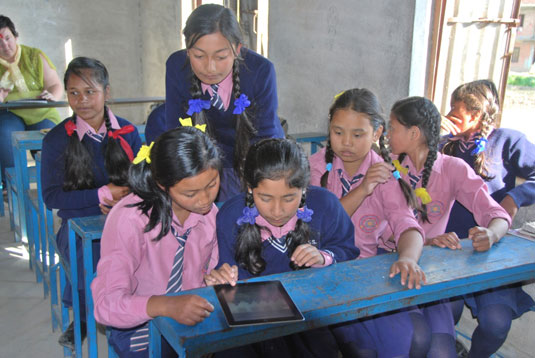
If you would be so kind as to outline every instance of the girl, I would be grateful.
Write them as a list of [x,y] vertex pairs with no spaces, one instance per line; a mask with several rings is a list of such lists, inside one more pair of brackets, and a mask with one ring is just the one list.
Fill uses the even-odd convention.
[[[208,137],[195,128],[181,127],[162,134],[150,147],[144,146],[136,158],[129,174],[132,192],[113,208],[108,216],[103,232],[101,258],[97,267],[97,275],[91,285],[95,306],[95,317],[98,322],[112,327],[109,343],[121,357],[148,357],[148,328],[147,321],[156,316],[168,316],[185,325],[193,325],[201,321],[213,311],[212,305],[202,298],[194,295],[168,296],[164,294],[203,286],[203,275],[215,266],[218,258],[215,231],[215,217],[218,210],[213,203],[218,191],[220,162],[218,150]],[[163,347],[171,354],[172,350],[164,341]]]
[[[420,281],[426,277],[417,264],[423,244],[423,232],[407,204],[407,200],[415,207],[415,202],[411,189],[404,181],[396,180],[392,175],[392,166],[384,142],[383,131],[385,124],[377,97],[367,89],[350,89],[337,96],[329,112],[329,136],[327,147],[310,158],[312,173],[311,184],[320,184],[330,190],[339,198],[355,226],[355,244],[360,250],[362,258],[371,257],[383,252],[380,248],[381,239],[386,229],[390,225],[394,234],[394,239],[398,246],[399,259],[390,268],[390,278],[401,272],[401,283],[410,287],[420,288]],[[394,314],[389,314],[374,318],[340,325],[333,329],[341,351],[346,357],[361,356],[393,356],[404,355],[419,356],[418,352],[428,352],[428,343],[419,343],[427,334],[425,327],[425,320],[417,309],[413,309]],[[375,141],[379,141],[382,158],[371,149]],[[400,329],[407,334],[400,334]]]
[[277,96],[275,71],[271,62],[259,55],[242,47],[242,39],[239,25],[232,10],[213,4],[201,5],[192,12],[187,21],[183,32],[185,37],[187,49],[176,52],[169,57],[166,66],[166,127],[156,131],[160,133],[168,129],[178,127],[180,118],[192,117],[194,124],[207,124],[207,131],[217,142],[223,153],[223,167],[220,193],[217,201],[223,201],[239,193],[241,188],[238,178],[250,143],[262,138],[277,137],[285,137],[277,115]]
[[[497,119],[500,108],[495,85],[491,81],[481,80],[459,86],[451,95],[451,110],[444,121],[454,126],[456,135],[446,137],[442,149],[443,153],[462,158],[485,181],[492,196],[509,214],[513,219],[520,206],[527,206],[535,203],[535,145],[527,140],[524,134],[510,129],[497,128]],[[517,318],[535,304],[532,298],[522,290],[520,286],[509,286],[494,289],[472,295],[466,295],[464,300],[453,301],[453,307],[455,320],[460,319],[465,300],[474,314],[478,319],[479,325],[473,333],[470,356],[490,356],[499,349],[504,342],[511,326],[512,319]],[[443,245],[454,249],[460,238],[467,238],[469,229],[476,225],[474,215],[457,202],[453,207],[447,227]],[[515,186],[516,177],[525,178],[525,183]]]
[[[67,221],[71,218],[96,215],[107,212],[122,196],[128,193],[127,174],[130,163],[141,144],[141,140],[135,127],[124,119],[115,116],[104,104],[110,92],[108,71],[99,60],[79,56],[70,62],[64,76],[64,82],[70,107],[73,111],[72,117],[66,119],[51,130],[43,139],[41,180],[43,187],[43,199],[48,208],[59,209],[58,215],[62,220],[56,239],[61,254],[68,262],[69,258]],[[81,240],[77,240],[77,259],[78,267],[81,317],[85,322],[85,297]],[[74,327],[72,323],[59,340],[60,344],[72,348],[74,344]],[[72,306],[71,287],[68,282],[62,299],[67,306]],[[94,261],[98,261],[99,245],[95,245]],[[82,340],[85,335],[85,325],[82,321]]]
[[[485,183],[464,161],[437,152],[439,139],[441,116],[432,102],[422,97],[409,97],[395,103],[392,109],[388,137],[392,153],[398,155],[398,170],[402,172],[402,176],[411,180],[421,200],[424,212],[421,217],[422,226],[426,233],[426,244],[433,245],[454,247],[444,235],[450,211],[456,199],[472,212],[478,224],[468,230],[468,236],[471,240],[476,251],[486,251],[506,233],[510,224],[510,218],[506,211],[495,202],[487,191]],[[448,348],[453,344],[454,332],[440,330],[442,342],[448,341]],[[438,310],[442,305],[432,305],[425,309],[431,311]],[[433,332],[440,322],[432,322]],[[447,340],[443,334],[451,335]]]
[[[308,187],[310,173],[307,158],[298,145],[285,139],[265,139],[253,145],[245,159],[244,176],[248,193],[236,196],[224,204],[217,218],[217,232],[220,258],[217,270],[213,270],[205,279],[208,285],[227,283],[235,284],[236,280],[284,272],[300,268],[323,267],[338,262],[352,259],[358,256],[358,249],[353,246],[354,229],[349,218],[334,196],[321,188]],[[295,357],[300,356],[337,357],[337,346],[327,329],[319,329],[246,346],[215,354],[219,357]]]

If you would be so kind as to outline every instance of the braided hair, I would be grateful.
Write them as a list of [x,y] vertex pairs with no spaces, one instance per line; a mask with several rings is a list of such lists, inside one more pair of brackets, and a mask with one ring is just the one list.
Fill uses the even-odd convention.
[[[429,181],[433,165],[437,157],[437,153],[440,137],[440,128],[441,116],[435,105],[426,97],[410,97],[397,101],[392,108],[391,112],[399,123],[408,128],[416,126],[423,132],[429,151],[424,166],[422,177],[422,188],[426,188]],[[420,210],[422,222],[426,221],[429,222],[426,206],[423,202]],[[399,158],[401,164],[407,153],[401,153]]]
[[153,241],[158,241],[170,231],[173,214],[172,209],[172,200],[169,194],[169,189],[183,179],[195,176],[208,169],[220,170],[221,164],[219,150],[210,138],[199,130],[193,127],[179,127],[166,132],[156,139],[150,153],[150,164],[145,160],[131,167],[129,171],[129,184],[134,194],[141,198],[141,202],[131,205],[138,207],[144,215],[148,216],[149,222],[143,231],[148,232],[161,223],[161,229]]
[[[240,62],[243,60],[240,53],[236,52],[239,45],[243,43],[241,30],[234,14],[231,9],[215,4],[205,4],[195,9],[188,18],[183,33],[185,37],[187,49],[191,49],[200,38],[207,35],[219,32],[229,41],[235,58],[232,69],[232,77],[233,85],[231,97],[235,100],[239,98],[241,94],[240,81]],[[233,160],[233,168],[240,179],[243,172],[244,159],[248,151],[251,139],[257,134],[251,118],[246,109],[240,114],[235,114],[233,119],[235,124],[236,136],[236,142],[234,147]],[[199,112],[191,115],[193,125],[200,124],[206,124],[207,132],[212,138],[216,134],[210,123],[204,110]],[[193,99],[200,99],[202,95],[201,81],[192,71],[190,79],[190,93]]]
[[[246,158],[244,168],[244,180],[249,189],[255,189],[263,179],[276,180],[284,179],[289,187],[304,189],[299,208],[303,208],[306,200],[306,194],[304,190],[308,186],[310,178],[310,170],[308,160],[302,149],[296,143],[286,139],[264,139],[251,146]],[[256,224],[246,223],[240,226],[237,237],[235,258],[239,265],[254,275],[259,275],[266,269],[266,263],[262,256],[262,248],[261,227]],[[286,235],[287,253],[290,258],[294,251],[299,245],[308,243],[312,233],[307,223],[298,218],[295,228]],[[246,207],[251,208],[255,206],[252,192],[247,192],[245,200]],[[292,269],[298,269],[292,262],[290,265]]]
[[[63,186],[63,190],[68,191],[76,190],[93,189],[96,185],[93,171],[94,167],[94,161],[92,155],[84,144],[79,140],[78,136],[73,134],[70,137],[64,153],[65,163],[65,176]],[[70,62],[66,70],[64,77],[64,85],[66,89],[70,75],[76,75],[92,86],[98,84],[105,92],[109,86],[109,78],[107,69],[101,62],[93,58],[81,57],[77,57]],[[105,167],[111,183],[120,186],[126,186],[128,181],[127,176],[128,170],[130,166],[130,161],[127,155],[122,148],[118,139],[108,136],[104,144],[104,151]],[[104,105],[104,122],[106,126],[106,132],[113,131],[108,112],[108,108]],[[75,125],[77,116],[74,112],[69,120]]]
[[[493,82],[489,80],[477,80],[457,87],[451,96],[451,102],[452,106],[456,102],[462,102],[465,106],[467,111],[474,113],[481,113],[479,129],[482,138],[487,139],[491,132],[496,125],[500,107],[498,93]],[[485,150],[475,155],[473,167],[475,172],[485,180],[490,180],[495,177],[490,175],[486,161]],[[454,155],[460,144],[459,141],[450,141],[442,147],[442,152],[449,155]]]
[[[385,120],[382,114],[382,110],[377,97],[370,90],[363,88],[355,88],[344,91],[341,95],[337,96],[329,111],[329,122],[331,122],[336,111],[342,109],[350,109],[356,112],[366,114],[375,133],[380,127],[385,128]],[[398,182],[408,205],[418,209],[419,205],[411,187],[406,181],[400,178]],[[392,164],[389,150],[386,145],[384,131],[383,131],[379,139],[379,153],[385,162]],[[326,148],[325,155],[325,163],[332,163],[335,155],[329,137]],[[326,170],[321,179],[321,187],[327,187],[329,171]]]

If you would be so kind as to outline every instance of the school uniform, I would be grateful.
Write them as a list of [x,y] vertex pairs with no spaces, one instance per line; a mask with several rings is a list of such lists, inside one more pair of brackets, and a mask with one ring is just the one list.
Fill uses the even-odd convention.
[[[83,120],[77,116],[76,123],[77,130],[72,135],[77,137],[92,155],[92,169],[95,185],[92,189],[65,191],[63,187],[65,175],[65,150],[68,145],[69,138],[64,125],[71,119],[66,119],[51,130],[43,139],[42,154],[42,165],[41,178],[43,190],[43,201],[49,209],[58,209],[58,215],[62,220],[56,239],[59,251],[64,258],[69,262],[68,219],[78,217],[92,216],[101,214],[99,203],[103,202],[103,198],[111,198],[111,193],[106,186],[110,181],[105,166],[104,151],[108,139],[105,124],[99,129],[98,133]],[[80,296],[81,319],[85,321],[85,294],[83,270],[83,260],[81,240],[76,240],[77,249],[78,277]],[[134,131],[121,135],[130,147],[135,156],[141,145],[141,138],[134,126]],[[110,110],[108,111],[112,129],[118,129],[131,124],[127,120],[115,116]],[[68,306],[72,306],[72,299],[70,282],[67,282],[62,301]],[[99,247],[97,242],[93,244],[93,265],[95,266],[99,256]]]
[[164,295],[167,291],[176,252],[179,246],[176,236],[187,235],[183,252],[182,271],[182,291],[204,286],[204,275],[217,265],[218,251],[215,233],[215,218],[218,210],[214,204],[209,213],[204,215],[191,213],[182,226],[173,213],[172,229],[158,241],[153,241],[160,231],[159,225],[150,231],[144,232],[150,218],[143,214],[138,207],[132,205],[142,200],[132,192],[114,206],[108,215],[101,239],[101,257],[96,270],[97,274],[91,285],[95,307],[94,312],[97,322],[112,327],[112,333],[109,341],[122,357],[148,357],[148,340],[145,345],[132,347],[131,336],[152,318],[147,313],[147,302],[152,295]]
[[[262,56],[248,49],[242,49],[241,54],[242,59],[239,64],[240,94],[246,94],[251,104],[246,111],[257,132],[252,141],[255,142],[263,138],[284,138],[284,133],[277,115],[278,102],[277,97],[275,68],[272,63]],[[204,110],[212,130],[212,134],[223,154],[223,166],[220,190],[218,201],[224,201],[240,192],[240,184],[233,170],[234,149],[236,140],[235,119],[233,112],[235,108],[234,99],[231,98],[232,84],[232,72],[221,82],[217,93],[221,95],[223,106],[221,110],[213,106]],[[167,130],[180,126],[179,118],[192,117],[186,113],[189,108],[188,101],[192,99],[190,91],[192,73],[186,50],[181,50],[172,54],[168,59],[166,65],[166,79],[165,128],[148,129],[153,133],[162,133]],[[210,100],[213,93],[211,86],[202,83],[202,100]],[[158,126],[157,121],[153,124]]]
[[[393,178],[386,183],[377,185],[373,192],[366,198],[351,217],[355,230],[355,244],[361,251],[360,258],[371,257],[381,253],[381,244],[393,236],[396,245],[402,233],[410,229],[416,229],[424,238],[424,232],[408,206],[397,181]],[[392,313],[376,316],[372,319],[364,319],[338,325],[332,327],[332,331],[341,345],[350,342],[356,342],[358,346],[376,350],[379,357],[392,357],[409,351],[413,329],[409,313],[419,311],[416,307]],[[344,169],[343,161],[335,156],[332,163],[332,168],[328,175],[327,189],[335,194],[339,198],[356,187],[360,184],[370,166],[383,160],[378,154],[370,150],[354,176],[350,177]],[[325,148],[310,157],[311,175],[311,183],[318,186],[326,168],[325,155]],[[371,336],[373,341],[362,341],[361,338]]]
[[[512,198],[518,207],[527,206],[535,204],[535,145],[529,141],[523,133],[511,129],[499,128],[493,130],[487,139],[485,154],[485,161],[488,165],[488,172],[493,178],[485,181],[489,192],[494,200],[499,203],[508,195]],[[471,309],[473,315],[477,316],[479,310],[487,305],[502,304],[510,307],[513,312],[513,319],[517,318],[534,306],[535,302],[519,285],[508,285],[473,294],[465,295],[465,301]],[[459,238],[467,238],[469,229],[477,225],[473,213],[457,201],[454,205],[447,225],[446,232],[456,232]],[[469,166],[473,167],[476,155],[470,154],[476,146],[473,140],[461,140],[453,155],[465,161]],[[442,145],[457,138],[443,137]],[[516,177],[524,178],[525,180],[521,185],[516,185]]]
[[[360,252],[354,245],[354,227],[338,200],[330,193],[324,189],[312,186],[307,189],[306,196],[306,204],[308,208],[313,210],[312,220],[308,223],[312,233],[309,244],[316,246],[325,259],[325,264],[313,266],[320,267],[356,258]],[[327,329],[319,329],[270,340],[217,353],[215,357],[293,357],[297,356],[304,357],[312,356],[323,357],[337,356],[337,345]],[[255,276],[238,264],[235,258],[235,249],[236,239],[240,227],[236,223],[245,206],[245,195],[241,194],[225,202],[217,217],[217,233],[219,249],[219,266],[225,263],[238,266],[238,280],[244,280]],[[287,223],[281,227],[274,227],[259,215],[256,219],[256,224],[269,229],[261,231],[262,241],[262,257],[266,263],[265,269],[259,276],[267,275],[291,271],[290,260],[285,242],[286,234],[293,230],[297,221],[295,216]]]

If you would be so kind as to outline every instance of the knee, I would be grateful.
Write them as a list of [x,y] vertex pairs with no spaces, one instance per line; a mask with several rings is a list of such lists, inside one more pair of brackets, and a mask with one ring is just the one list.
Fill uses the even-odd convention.
[[508,306],[502,305],[491,305],[485,307],[478,312],[478,316],[479,326],[487,335],[491,335],[496,338],[501,339],[506,337],[510,329],[512,321],[512,310]]
[[9,135],[9,142],[11,138],[10,133],[13,131],[25,131],[25,126],[23,120],[19,117],[11,112],[7,111],[3,111],[5,112],[0,112],[0,134],[3,138],[6,138],[5,135]]

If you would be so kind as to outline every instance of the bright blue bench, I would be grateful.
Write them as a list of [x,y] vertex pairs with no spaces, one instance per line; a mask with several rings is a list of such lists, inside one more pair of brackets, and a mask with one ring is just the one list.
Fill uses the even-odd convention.
[[327,135],[323,133],[315,132],[307,132],[303,133],[288,134],[288,137],[293,138],[299,143],[310,143],[311,147],[311,154],[317,153],[318,147],[323,147],[323,142],[327,141]]
[[168,317],[158,317],[151,321],[150,357],[161,357],[161,336],[165,337],[181,358],[199,357],[204,354],[333,324],[450,297],[535,278],[535,243],[525,239],[509,236],[504,238],[489,251],[482,253],[473,252],[470,241],[464,240],[462,250],[452,250],[435,247],[425,247],[419,263],[426,273],[428,284],[417,290],[404,288],[399,281],[399,275],[392,279],[388,277],[389,266],[398,258],[395,253],[341,263],[322,269],[309,269],[262,277],[250,281],[255,281],[271,279],[280,280],[307,320],[298,323],[262,325],[234,328],[228,327],[213,288],[208,287],[187,291],[180,294],[197,294],[205,298],[215,307],[215,311],[204,321],[193,327],[182,325]]

